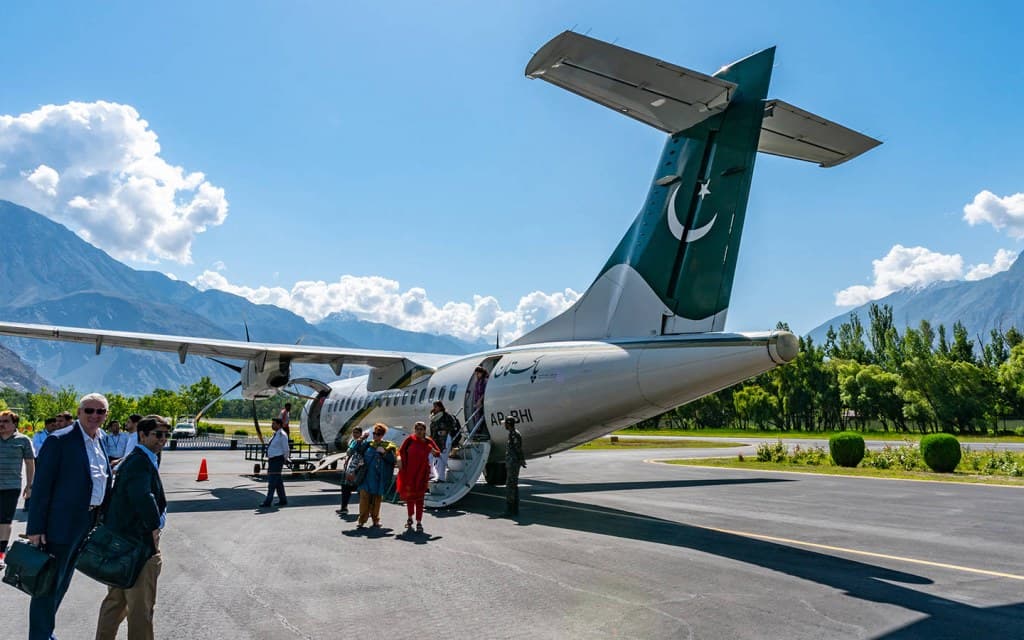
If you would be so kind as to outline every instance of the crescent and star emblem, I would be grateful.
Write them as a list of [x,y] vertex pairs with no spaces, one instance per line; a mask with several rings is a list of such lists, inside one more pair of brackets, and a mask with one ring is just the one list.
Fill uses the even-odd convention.
[[[676,203],[681,185],[681,183],[676,189],[671,198],[668,216],[668,225],[671,232],[678,240],[682,240],[687,228],[679,221],[677,212]],[[704,237],[712,228],[717,219],[717,211],[707,224],[691,230],[685,239],[687,243],[694,242]],[[709,182],[700,184],[699,196],[702,201],[705,196],[710,195]]]

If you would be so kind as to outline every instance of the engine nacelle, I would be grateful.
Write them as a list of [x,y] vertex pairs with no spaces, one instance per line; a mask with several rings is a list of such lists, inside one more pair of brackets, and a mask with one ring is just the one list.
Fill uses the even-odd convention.
[[241,371],[242,385],[242,396],[246,399],[262,399],[275,396],[281,387],[285,386],[290,380],[290,363],[277,357],[264,355],[265,356],[248,361]]

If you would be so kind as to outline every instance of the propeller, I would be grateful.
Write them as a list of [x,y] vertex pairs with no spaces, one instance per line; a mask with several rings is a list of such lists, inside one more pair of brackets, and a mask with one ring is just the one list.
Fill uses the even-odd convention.
[[195,418],[195,423],[198,427],[200,420],[207,410],[208,410],[220,400],[235,390],[242,386],[242,382],[240,380],[239,382],[203,407],[197,414]]
[[261,431],[257,415],[256,402],[254,398],[251,405],[252,407],[252,416],[254,425],[258,438],[262,444],[266,444],[265,440]]
[[232,364],[224,361],[217,358],[207,356],[209,359],[214,361],[221,365],[233,370],[238,373],[241,373],[243,367],[236,365]]

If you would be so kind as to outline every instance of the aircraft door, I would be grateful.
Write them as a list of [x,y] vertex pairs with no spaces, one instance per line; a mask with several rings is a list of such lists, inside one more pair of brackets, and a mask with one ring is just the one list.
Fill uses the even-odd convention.
[[323,406],[332,391],[328,388],[318,392],[316,397],[310,403],[307,415],[307,425],[311,442],[315,444],[323,444],[324,442],[321,426],[321,415]]
[[490,439],[484,405],[487,384],[489,380],[491,371],[502,356],[496,356],[484,360],[474,371],[467,385],[464,399],[465,433],[469,434],[476,428],[475,438]]

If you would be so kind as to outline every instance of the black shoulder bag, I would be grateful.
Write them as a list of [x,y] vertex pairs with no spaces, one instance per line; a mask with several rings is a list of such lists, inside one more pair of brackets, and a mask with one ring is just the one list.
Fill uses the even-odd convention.
[[82,544],[75,566],[79,571],[105,585],[117,588],[128,589],[134,585],[144,566],[150,557],[148,546],[143,541],[122,536],[104,524],[98,524],[88,535]]

